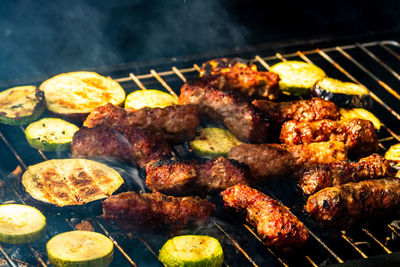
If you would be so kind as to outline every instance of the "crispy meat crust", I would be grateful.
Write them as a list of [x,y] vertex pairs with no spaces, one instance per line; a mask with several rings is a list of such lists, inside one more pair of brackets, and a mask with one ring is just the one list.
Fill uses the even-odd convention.
[[334,163],[319,165],[305,172],[303,176],[299,181],[299,185],[305,195],[315,194],[314,193],[324,188],[344,184],[350,182],[358,182],[364,180],[376,179],[378,178],[393,177],[394,173],[390,165],[390,162],[383,157],[377,154],[372,154],[372,155],[362,159],[356,163],[351,163],[347,161],[342,161]]
[[350,154],[358,156],[364,156],[378,151],[378,139],[376,131],[371,121],[360,119],[354,119],[342,121],[335,121],[326,119],[310,122],[287,121],[283,124],[280,136],[281,142],[293,145],[306,144],[314,142],[339,141],[344,143]]
[[310,196],[305,207],[308,213],[322,225],[329,226],[346,228],[364,223],[372,222],[388,218],[392,218],[398,214],[400,209],[400,180],[396,178],[390,178],[386,179],[370,180],[355,183],[349,183],[323,189],[315,194]]
[[249,166],[252,177],[252,183],[261,183],[266,180],[276,177],[290,176],[297,177],[301,174],[304,168],[308,168],[317,164],[329,163],[347,159],[347,153],[343,143],[339,142],[323,142],[304,145],[267,144],[242,144],[231,149],[228,155],[228,158],[236,160]]
[[100,125],[106,125],[110,127],[130,127],[143,129],[152,133],[153,134],[161,136],[166,140],[175,144],[178,144],[194,138],[196,134],[196,129],[200,123],[198,110],[196,106],[190,105],[174,105],[163,108],[147,108],[147,107],[137,110],[121,108],[109,104],[97,108],[92,112],[88,116],[83,125],[90,128]]
[[237,92],[246,97],[263,97],[272,100],[277,99],[279,94],[279,76],[272,72],[257,71],[256,65],[249,63],[244,63],[244,62],[234,58],[221,58],[208,61],[202,64],[201,76],[213,76],[216,80],[216,87],[220,90]]
[[239,183],[246,184],[250,176],[248,167],[233,160],[229,160],[223,157],[202,161],[193,160],[179,161],[166,161],[149,163],[146,167],[146,185],[153,191],[158,191],[165,194],[172,195],[189,195],[193,193],[213,192],[220,191]]
[[204,220],[210,217],[215,210],[215,205],[209,201],[196,197],[186,197],[178,198],[167,196],[157,192],[151,193],[140,194],[130,191],[108,197],[103,203],[103,215],[104,219],[113,223],[126,230],[130,230],[144,228],[151,228],[161,224],[184,225],[191,221],[195,221]]
[[286,121],[292,120],[301,121],[312,121],[326,119],[336,120],[340,118],[339,110],[336,105],[332,102],[315,97],[309,100],[303,100],[284,102],[277,103],[266,100],[256,100],[252,101],[253,105],[263,112],[267,114],[271,121],[278,122],[276,123],[282,124]]
[[260,143],[266,140],[269,128],[269,124],[264,116],[256,111],[256,109],[249,103],[231,92],[222,91],[218,90],[209,78],[199,78],[186,83],[182,86],[179,101],[180,104],[193,104],[198,106],[202,114],[214,120],[223,122],[230,131],[238,138],[244,141],[255,143]]
[[136,164],[143,169],[147,163],[154,160],[161,160],[171,158],[171,147],[162,137],[153,135],[143,130],[130,127],[119,127],[111,128],[105,125],[101,125],[93,128],[82,127],[74,134],[71,146],[71,151],[73,156],[94,157],[116,157]]
[[221,194],[223,198],[226,208],[231,208],[240,213],[246,213],[246,221],[252,225],[256,229],[258,234],[266,246],[269,246],[279,250],[292,250],[301,246],[307,241],[309,234],[303,223],[295,216],[291,214],[288,208],[270,197],[260,192],[245,185],[238,184],[225,190]]

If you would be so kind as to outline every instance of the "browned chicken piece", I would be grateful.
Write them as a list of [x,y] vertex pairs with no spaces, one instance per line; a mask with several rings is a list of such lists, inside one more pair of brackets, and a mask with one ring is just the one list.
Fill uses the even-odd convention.
[[223,122],[228,129],[238,138],[244,141],[255,143],[260,143],[265,141],[269,130],[269,124],[265,116],[257,112],[253,106],[238,96],[231,92],[217,90],[214,85],[205,78],[200,78],[189,82],[185,83],[181,89],[181,93],[179,99],[179,104],[193,104],[198,106],[202,114],[214,120]]
[[328,187],[310,196],[305,207],[308,213],[321,224],[327,226],[348,228],[352,226],[367,223],[378,222],[383,219],[393,218],[399,214],[400,206],[400,180],[396,178],[388,178],[386,179],[368,180],[355,183],[349,183],[332,187]]
[[265,245],[281,251],[290,251],[305,244],[309,236],[308,231],[300,220],[290,212],[288,208],[276,200],[260,192],[245,185],[238,184],[225,190],[221,193],[226,208],[230,208],[240,213],[246,213],[246,221],[254,227]]
[[148,131],[153,134],[161,136],[166,140],[175,144],[178,144],[194,138],[196,134],[196,129],[200,124],[198,108],[192,105],[174,105],[163,108],[150,108],[146,107],[138,110],[120,108],[112,105],[112,104],[108,104],[97,108],[92,112],[88,116],[83,125],[90,128],[100,125],[106,125],[112,128],[117,127],[129,127],[142,129]]
[[198,221],[208,219],[216,209],[214,204],[204,199],[196,197],[185,197],[177,198],[164,195],[158,192],[140,194],[130,191],[108,197],[103,203],[103,215],[104,219],[117,225],[126,230],[131,230],[145,228],[150,228],[164,224],[177,225],[181,226],[186,224],[191,221]]
[[233,160],[222,157],[201,161],[196,160],[176,161],[161,161],[149,163],[146,167],[146,185],[153,191],[158,191],[165,194],[177,196],[190,195],[194,193],[217,192],[239,183],[247,184],[250,176],[248,167]]
[[237,92],[246,97],[260,97],[267,98],[271,100],[277,99],[279,94],[279,76],[273,72],[257,71],[257,66],[251,63],[246,63],[242,60],[235,58],[221,58],[208,61],[202,64],[201,76],[213,76],[216,80],[216,87],[220,90]]
[[164,160],[172,157],[171,152],[171,147],[162,137],[153,135],[143,130],[130,127],[119,127],[111,128],[105,125],[101,125],[93,128],[82,127],[74,134],[71,146],[71,152],[74,157],[80,156],[87,157],[113,157],[122,159],[138,165],[139,167],[144,168],[147,163],[154,160]]
[[318,165],[311,169],[306,171],[303,176],[299,181],[299,185],[305,195],[315,194],[314,193],[324,188],[344,184],[350,182],[358,182],[364,180],[368,180],[382,178],[393,177],[394,173],[390,165],[390,162],[383,157],[377,154],[373,154],[355,163],[351,163],[347,161],[342,161],[328,164]]
[[271,178],[288,176],[299,177],[304,169],[318,164],[329,163],[347,159],[347,152],[342,142],[322,142],[303,145],[265,144],[242,144],[231,149],[228,155],[228,158],[236,160],[249,166],[252,178],[251,183],[261,183]]
[[284,102],[276,103],[271,101],[265,100],[255,100],[251,103],[261,111],[267,114],[270,120],[278,123],[282,124],[286,121],[292,120],[301,121],[312,121],[326,119],[336,120],[340,118],[339,110],[336,105],[332,102],[316,97],[309,100],[303,100]]
[[340,121],[336,121],[326,119],[310,122],[288,121],[283,124],[280,136],[280,139],[282,143],[293,145],[306,144],[314,142],[339,141],[344,143],[348,150],[349,154],[357,156],[365,156],[378,151],[378,137],[374,126],[370,120],[355,119]]

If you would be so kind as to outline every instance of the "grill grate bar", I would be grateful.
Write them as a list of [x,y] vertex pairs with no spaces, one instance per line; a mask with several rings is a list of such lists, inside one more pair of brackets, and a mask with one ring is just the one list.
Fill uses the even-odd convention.
[[383,42],[379,44],[382,48],[383,48],[393,56],[400,60],[400,55],[390,48],[385,44]]
[[134,81],[138,86],[141,90],[147,90],[146,88],[136,76],[132,73],[129,74],[130,79]]
[[400,234],[397,229],[392,226],[392,225],[389,224],[387,225],[389,229],[399,237],[400,237]]
[[186,79],[180,70],[174,66],[173,65],[172,69],[175,74],[184,82],[186,82]]
[[269,71],[270,69],[270,68],[269,64],[265,61],[258,55],[255,56],[255,60],[257,60],[263,67]]
[[0,251],[2,254],[6,259],[8,263],[9,265],[10,263],[10,266],[14,267],[18,267],[18,266],[8,254],[4,249],[2,245],[0,243]]
[[359,248],[358,247],[358,246],[351,241],[349,237],[348,238],[345,231],[341,231],[342,235],[341,235],[343,239],[351,245],[363,258],[368,258],[368,256]]
[[310,257],[306,255],[305,258],[306,256],[306,258],[310,263],[313,267],[318,267],[318,266]]
[[151,72],[156,79],[162,84],[162,86],[168,90],[170,94],[171,94],[176,97],[178,97],[177,95],[172,89],[160,76],[156,71],[152,69]]
[[371,233],[365,228],[362,228],[362,231],[365,233],[375,241],[384,249],[386,253],[390,254],[393,252],[389,249],[381,242]]

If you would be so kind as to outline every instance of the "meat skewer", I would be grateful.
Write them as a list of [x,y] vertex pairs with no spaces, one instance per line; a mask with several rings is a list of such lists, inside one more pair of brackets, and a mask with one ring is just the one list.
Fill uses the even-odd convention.
[[196,197],[186,197],[178,198],[167,196],[157,192],[140,194],[130,191],[108,197],[103,203],[103,216],[106,220],[111,222],[126,230],[131,230],[143,228],[150,228],[161,224],[184,225],[191,221],[197,221],[204,220],[210,217],[215,210],[215,205],[209,201]]
[[339,110],[334,103],[320,98],[315,97],[308,100],[301,100],[285,102],[276,103],[271,101],[265,100],[256,100],[252,101],[253,105],[268,116],[270,120],[279,123],[277,124],[282,124],[286,121],[292,120],[299,121],[312,121],[326,119],[336,120],[340,118]]
[[194,138],[196,134],[196,129],[200,123],[198,110],[196,106],[190,105],[174,105],[163,108],[150,108],[146,107],[138,110],[120,108],[109,104],[97,108],[92,112],[91,112],[85,121],[84,126],[91,128],[100,125],[106,125],[112,128],[117,127],[129,127],[142,129],[148,131],[153,134],[161,136],[166,140],[174,144],[178,144]]
[[238,184],[225,190],[221,193],[226,208],[230,208],[240,213],[246,213],[246,221],[254,227],[265,245],[283,251],[289,251],[302,246],[307,241],[309,234],[303,223],[297,217],[292,214],[286,206],[266,195],[245,185]]
[[299,177],[304,169],[319,164],[335,162],[347,159],[347,152],[342,142],[321,142],[302,145],[268,144],[242,144],[231,149],[228,154],[228,158],[245,164],[249,166],[253,183],[260,183],[271,178],[288,176]]
[[216,121],[223,122],[228,129],[238,138],[244,141],[255,143],[260,143],[265,141],[269,130],[269,124],[265,116],[261,114],[249,103],[232,92],[223,91],[216,89],[215,80],[208,78],[199,78],[186,83],[182,86],[179,101],[180,104],[193,104],[198,106],[202,115],[204,115]]
[[103,125],[92,128],[82,127],[74,134],[71,148],[72,156],[76,157],[80,156],[87,157],[112,157],[119,158],[137,165],[142,168],[144,168],[148,162],[155,160],[164,160],[172,157],[171,152],[171,146],[162,137],[153,135],[143,130],[130,127],[117,127],[113,128]]
[[307,201],[306,208],[307,212],[322,225],[347,228],[364,222],[373,222],[387,218],[391,218],[399,214],[400,206],[400,180],[396,178],[386,178],[388,179],[368,180],[355,183],[349,183],[332,187],[328,187],[310,196]]
[[355,119],[340,121],[334,121],[325,119],[311,122],[288,121],[283,124],[280,136],[281,142],[292,145],[306,144],[314,142],[339,141],[344,142],[350,154],[358,156],[364,156],[378,151],[378,137],[374,126],[371,121],[360,119]]
[[217,89],[227,91],[234,91],[246,97],[261,97],[273,100],[277,98],[279,94],[279,76],[272,72],[257,71],[257,66],[251,63],[245,63],[239,59],[235,58],[221,58],[208,61],[203,64],[201,70],[201,76],[211,76],[216,80],[215,84]]
[[146,166],[146,185],[153,191],[158,191],[165,194],[177,196],[178,195],[189,195],[195,193],[213,192],[220,191],[239,183],[247,184],[250,176],[248,167],[233,160],[222,157],[216,159],[201,161],[194,160],[176,161],[164,161],[152,162]]
[[380,178],[393,177],[394,173],[390,165],[390,162],[383,157],[377,154],[372,155],[362,159],[356,163],[351,163],[347,161],[343,161],[315,166],[315,167],[305,172],[303,176],[299,181],[299,185],[305,195],[315,194],[314,193],[324,188],[344,184],[350,182],[358,182],[363,180],[367,180]]

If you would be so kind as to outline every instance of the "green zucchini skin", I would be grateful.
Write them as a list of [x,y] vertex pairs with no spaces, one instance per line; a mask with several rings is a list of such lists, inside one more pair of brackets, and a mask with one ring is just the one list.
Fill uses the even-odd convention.
[[[372,97],[368,94],[362,93],[358,94],[356,91],[355,94],[342,93],[338,92],[332,92],[338,90],[333,90],[326,86],[322,86],[319,80],[313,87],[311,91],[311,95],[314,96],[320,97],[320,98],[334,102],[337,106],[347,108],[371,108],[373,103]],[[351,83],[344,83],[340,81],[335,79],[327,78],[328,79],[340,86],[346,86],[346,84],[353,84]]]

